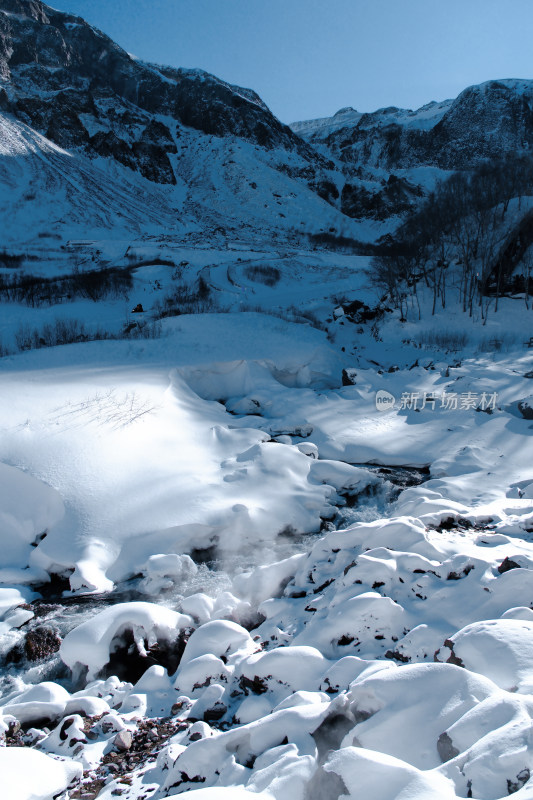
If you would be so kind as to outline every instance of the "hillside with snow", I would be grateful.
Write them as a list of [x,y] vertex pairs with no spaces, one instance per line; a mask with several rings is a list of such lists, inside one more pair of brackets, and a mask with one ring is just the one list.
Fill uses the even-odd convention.
[[390,108],[364,115],[347,106],[331,118],[282,126],[254,91],[233,86],[201,70],[184,70],[140,62],[80,18],[56,11],[37,0],[0,0],[0,795],[3,800],[157,800],[192,793],[193,800],[414,800],[468,798],[533,800],[533,267],[531,81],[493,81],[414,111]]

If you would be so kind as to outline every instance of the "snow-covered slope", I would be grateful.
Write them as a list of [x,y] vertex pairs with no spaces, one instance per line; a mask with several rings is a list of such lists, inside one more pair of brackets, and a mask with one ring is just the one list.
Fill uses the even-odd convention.
[[0,216],[6,223],[3,229],[3,246],[29,245],[41,238],[56,238],[62,241],[72,237],[84,238],[88,232],[99,230],[101,235],[119,237],[125,233],[161,233],[169,229],[183,230],[178,208],[172,209],[171,202],[179,199],[176,192],[172,198],[165,190],[133,174],[128,175],[125,170],[112,170],[103,159],[98,162],[76,153],[69,152],[54,144],[33,129],[9,115],[0,114]]
[[[500,800],[512,789],[522,800],[530,800],[533,628],[533,476],[530,456],[531,422],[517,406],[531,392],[531,359],[517,341],[497,356],[433,353],[406,368],[415,351],[397,346],[403,324],[394,315],[382,329],[382,343],[338,315],[326,333],[262,314],[189,315],[166,321],[163,339],[147,342],[94,342],[18,355],[4,360],[0,411],[0,534],[3,554],[0,575],[0,731],[3,785],[10,800],[50,800],[70,786],[72,797],[158,799],[192,792],[207,800],[262,797],[266,800],[321,800],[346,796],[390,800],[469,797]],[[429,466],[425,482],[387,496],[399,464]],[[385,412],[375,408],[378,390],[394,393],[397,402]],[[354,384],[341,386],[340,371],[358,359]],[[369,360],[395,358],[401,367],[385,373]],[[60,596],[60,574],[85,598]],[[528,312],[508,301],[508,312],[526,326]],[[358,336],[358,356],[339,347]],[[481,394],[495,395],[486,412]],[[33,589],[51,592],[43,604]],[[117,584],[122,593],[101,601]]]

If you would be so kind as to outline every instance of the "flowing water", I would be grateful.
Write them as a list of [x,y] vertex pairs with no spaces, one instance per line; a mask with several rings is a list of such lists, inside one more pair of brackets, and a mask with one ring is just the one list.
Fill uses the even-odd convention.
[[[58,582],[40,588],[42,597],[29,605],[35,616],[19,629],[14,629],[0,638],[0,699],[3,703],[9,694],[21,690],[25,684],[33,684],[48,680],[57,682],[72,690],[70,671],[63,665],[57,651],[33,663],[27,659],[24,648],[26,638],[47,630],[61,639],[70,631],[108,606],[113,604],[138,600],[158,603],[179,611],[182,599],[198,592],[202,592],[214,598],[226,591],[231,591],[232,581],[235,575],[309,550],[321,534],[294,535],[285,533],[281,535],[268,547],[257,548],[234,554],[228,559],[217,557],[198,563],[198,572],[184,582],[154,596],[141,591],[141,579],[137,577],[118,585],[113,592],[103,595],[81,595],[69,596],[67,583]],[[374,467],[359,465],[371,470],[381,478],[381,482],[362,494],[344,497],[345,504],[339,506],[335,519],[326,524],[325,528],[345,529],[357,522],[369,522],[392,515],[395,501],[404,488],[421,483],[429,477],[427,471],[403,468]]]

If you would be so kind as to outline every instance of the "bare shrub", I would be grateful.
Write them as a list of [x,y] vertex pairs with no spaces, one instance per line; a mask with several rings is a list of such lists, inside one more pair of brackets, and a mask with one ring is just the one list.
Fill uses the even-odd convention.
[[469,338],[467,334],[463,332],[444,330],[439,330],[433,329],[419,334],[418,341],[419,346],[435,348],[450,351],[457,351],[463,348],[468,344]]
[[245,276],[250,280],[271,287],[275,286],[281,280],[281,273],[276,267],[265,265],[258,265],[256,266],[246,266],[243,271]]

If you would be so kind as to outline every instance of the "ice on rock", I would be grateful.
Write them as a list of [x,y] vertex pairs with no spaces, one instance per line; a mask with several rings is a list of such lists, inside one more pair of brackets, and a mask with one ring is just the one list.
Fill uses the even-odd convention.
[[0,748],[0,760],[1,790],[3,800],[51,800],[66,791],[70,784],[82,777],[82,765],[69,759],[58,760],[34,749],[10,747],[11,748]]
[[19,606],[33,600],[37,595],[30,590],[23,587],[14,588],[16,587],[4,588],[0,588],[0,636],[8,632],[13,628],[17,628],[23,625],[33,617],[33,612],[28,609],[20,609]]
[[2,588],[0,590],[0,617],[2,617],[18,606],[26,602],[27,602],[25,595],[20,589],[14,588]]
[[138,585],[141,592],[151,595],[155,595],[162,590],[168,589],[175,585],[188,579],[196,574],[198,570],[197,566],[188,555],[168,554],[159,554],[150,556],[145,566],[146,578]]
[[177,639],[181,631],[194,625],[191,617],[178,613],[159,605],[143,602],[118,603],[104,610],[88,621],[83,623],[69,633],[61,644],[60,653],[62,660],[73,670],[77,667],[88,667],[88,679],[94,678],[108,662],[114,643],[127,631],[131,631],[140,653],[143,654],[146,646],[154,646],[160,639],[171,643]]

